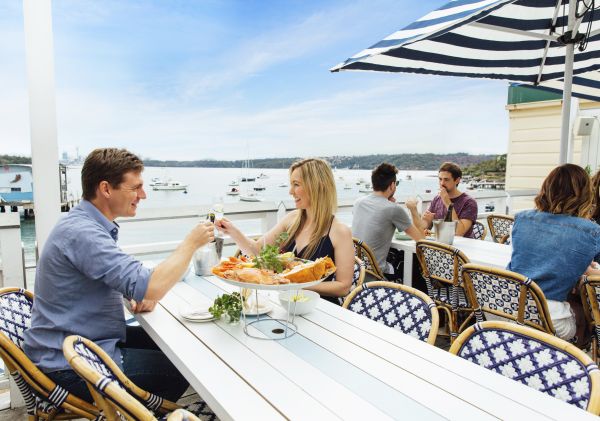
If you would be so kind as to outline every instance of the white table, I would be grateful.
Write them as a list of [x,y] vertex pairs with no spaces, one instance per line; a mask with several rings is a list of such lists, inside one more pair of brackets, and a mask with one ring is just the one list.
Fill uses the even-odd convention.
[[[588,415],[583,411],[454,356],[446,352],[320,299],[315,312],[294,319],[300,333],[281,341],[255,339],[244,335],[241,323],[232,325],[223,322],[191,323],[183,320],[179,314],[180,308],[194,304],[207,303],[219,294],[233,289],[214,277],[201,278],[191,274],[165,297],[153,312],[136,316],[139,322],[221,419],[250,420],[292,419],[297,420],[364,419],[422,419],[427,420],[450,419],[570,419],[584,418]],[[273,300],[273,317],[285,317],[285,311]]]
[[[454,238],[453,246],[459,249],[468,257],[471,262],[484,265],[501,268],[506,268],[511,258],[512,246],[492,242],[460,237]],[[404,251],[404,267],[403,280],[405,285],[412,286],[413,260],[413,256],[416,252],[416,242],[412,240],[398,240],[394,239],[392,242],[392,247]]]

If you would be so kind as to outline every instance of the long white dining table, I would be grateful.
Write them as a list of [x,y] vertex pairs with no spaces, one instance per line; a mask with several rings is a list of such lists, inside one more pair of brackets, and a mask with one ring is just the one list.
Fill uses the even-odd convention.
[[[454,237],[453,246],[459,249],[468,257],[471,262],[484,265],[501,268],[506,268],[511,259],[512,247],[508,245],[501,244],[489,241],[484,241],[461,237]],[[391,247],[404,251],[404,259],[403,280],[405,285],[412,286],[413,262],[413,256],[416,252],[416,242],[412,240],[399,240],[393,239]]]
[[[252,338],[244,334],[243,323],[230,324],[223,320],[200,323],[187,322],[179,313],[191,306],[210,304],[218,295],[238,290],[215,277],[198,277],[191,272],[166,295],[152,312],[135,315],[137,320],[186,378],[192,386],[222,420],[334,420],[384,420],[388,419],[421,420],[553,419],[560,420],[586,419],[589,414],[577,408],[492,372],[329,302],[320,299],[315,311],[294,318],[299,333],[281,340],[268,340]],[[279,305],[276,292],[261,291],[274,307],[267,317],[271,319],[252,332],[265,338],[278,337],[272,332],[281,325],[274,319],[286,317],[286,311]]]

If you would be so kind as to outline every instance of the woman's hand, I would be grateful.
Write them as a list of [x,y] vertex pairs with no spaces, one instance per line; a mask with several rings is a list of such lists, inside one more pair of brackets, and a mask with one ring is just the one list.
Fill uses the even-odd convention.
[[235,232],[239,231],[231,221],[224,217],[215,221],[215,226],[217,230],[233,237],[232,233],[235,234]]

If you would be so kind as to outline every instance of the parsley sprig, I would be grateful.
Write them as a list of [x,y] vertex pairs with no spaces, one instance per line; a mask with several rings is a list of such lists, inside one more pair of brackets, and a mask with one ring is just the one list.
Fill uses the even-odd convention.
[[283,231],[277,238],[274,245],[265,245],[261,251],[259,255],[254,258],[255,267],[274,271],[275,273],[279,273],[283,272],[284,268],[284,264],[280,261],[279,256],[279,247],[289,236],[288,232]]
[[214,300],[213,305],[209,307],[209,311],[216,319],[220,319],[226,313],[229,317],[229,322],[232,323],[236,322],[240,319],[242,308],[242,299],[238,291],[231,294],[224,294],[218,297]]

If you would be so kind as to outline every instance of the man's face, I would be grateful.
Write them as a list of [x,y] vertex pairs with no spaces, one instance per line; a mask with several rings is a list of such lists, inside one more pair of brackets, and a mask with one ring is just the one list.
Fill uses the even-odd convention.
[[132,217],[136,215],[137,206],[140,200],[146,198],[146,194],[143,188],[143,180],[140,172],[126,172],[123,177],[123,181],[114,189],[111,188],[111,195],[109,199],[109,205],[115,217]]
[[454,193],[457,187],[460,182],[460,177],[456,179],[453,178],[451,173],[446,171],[441,171],[438,173],[438,177],[440,189],[444,188],[449,194]]

